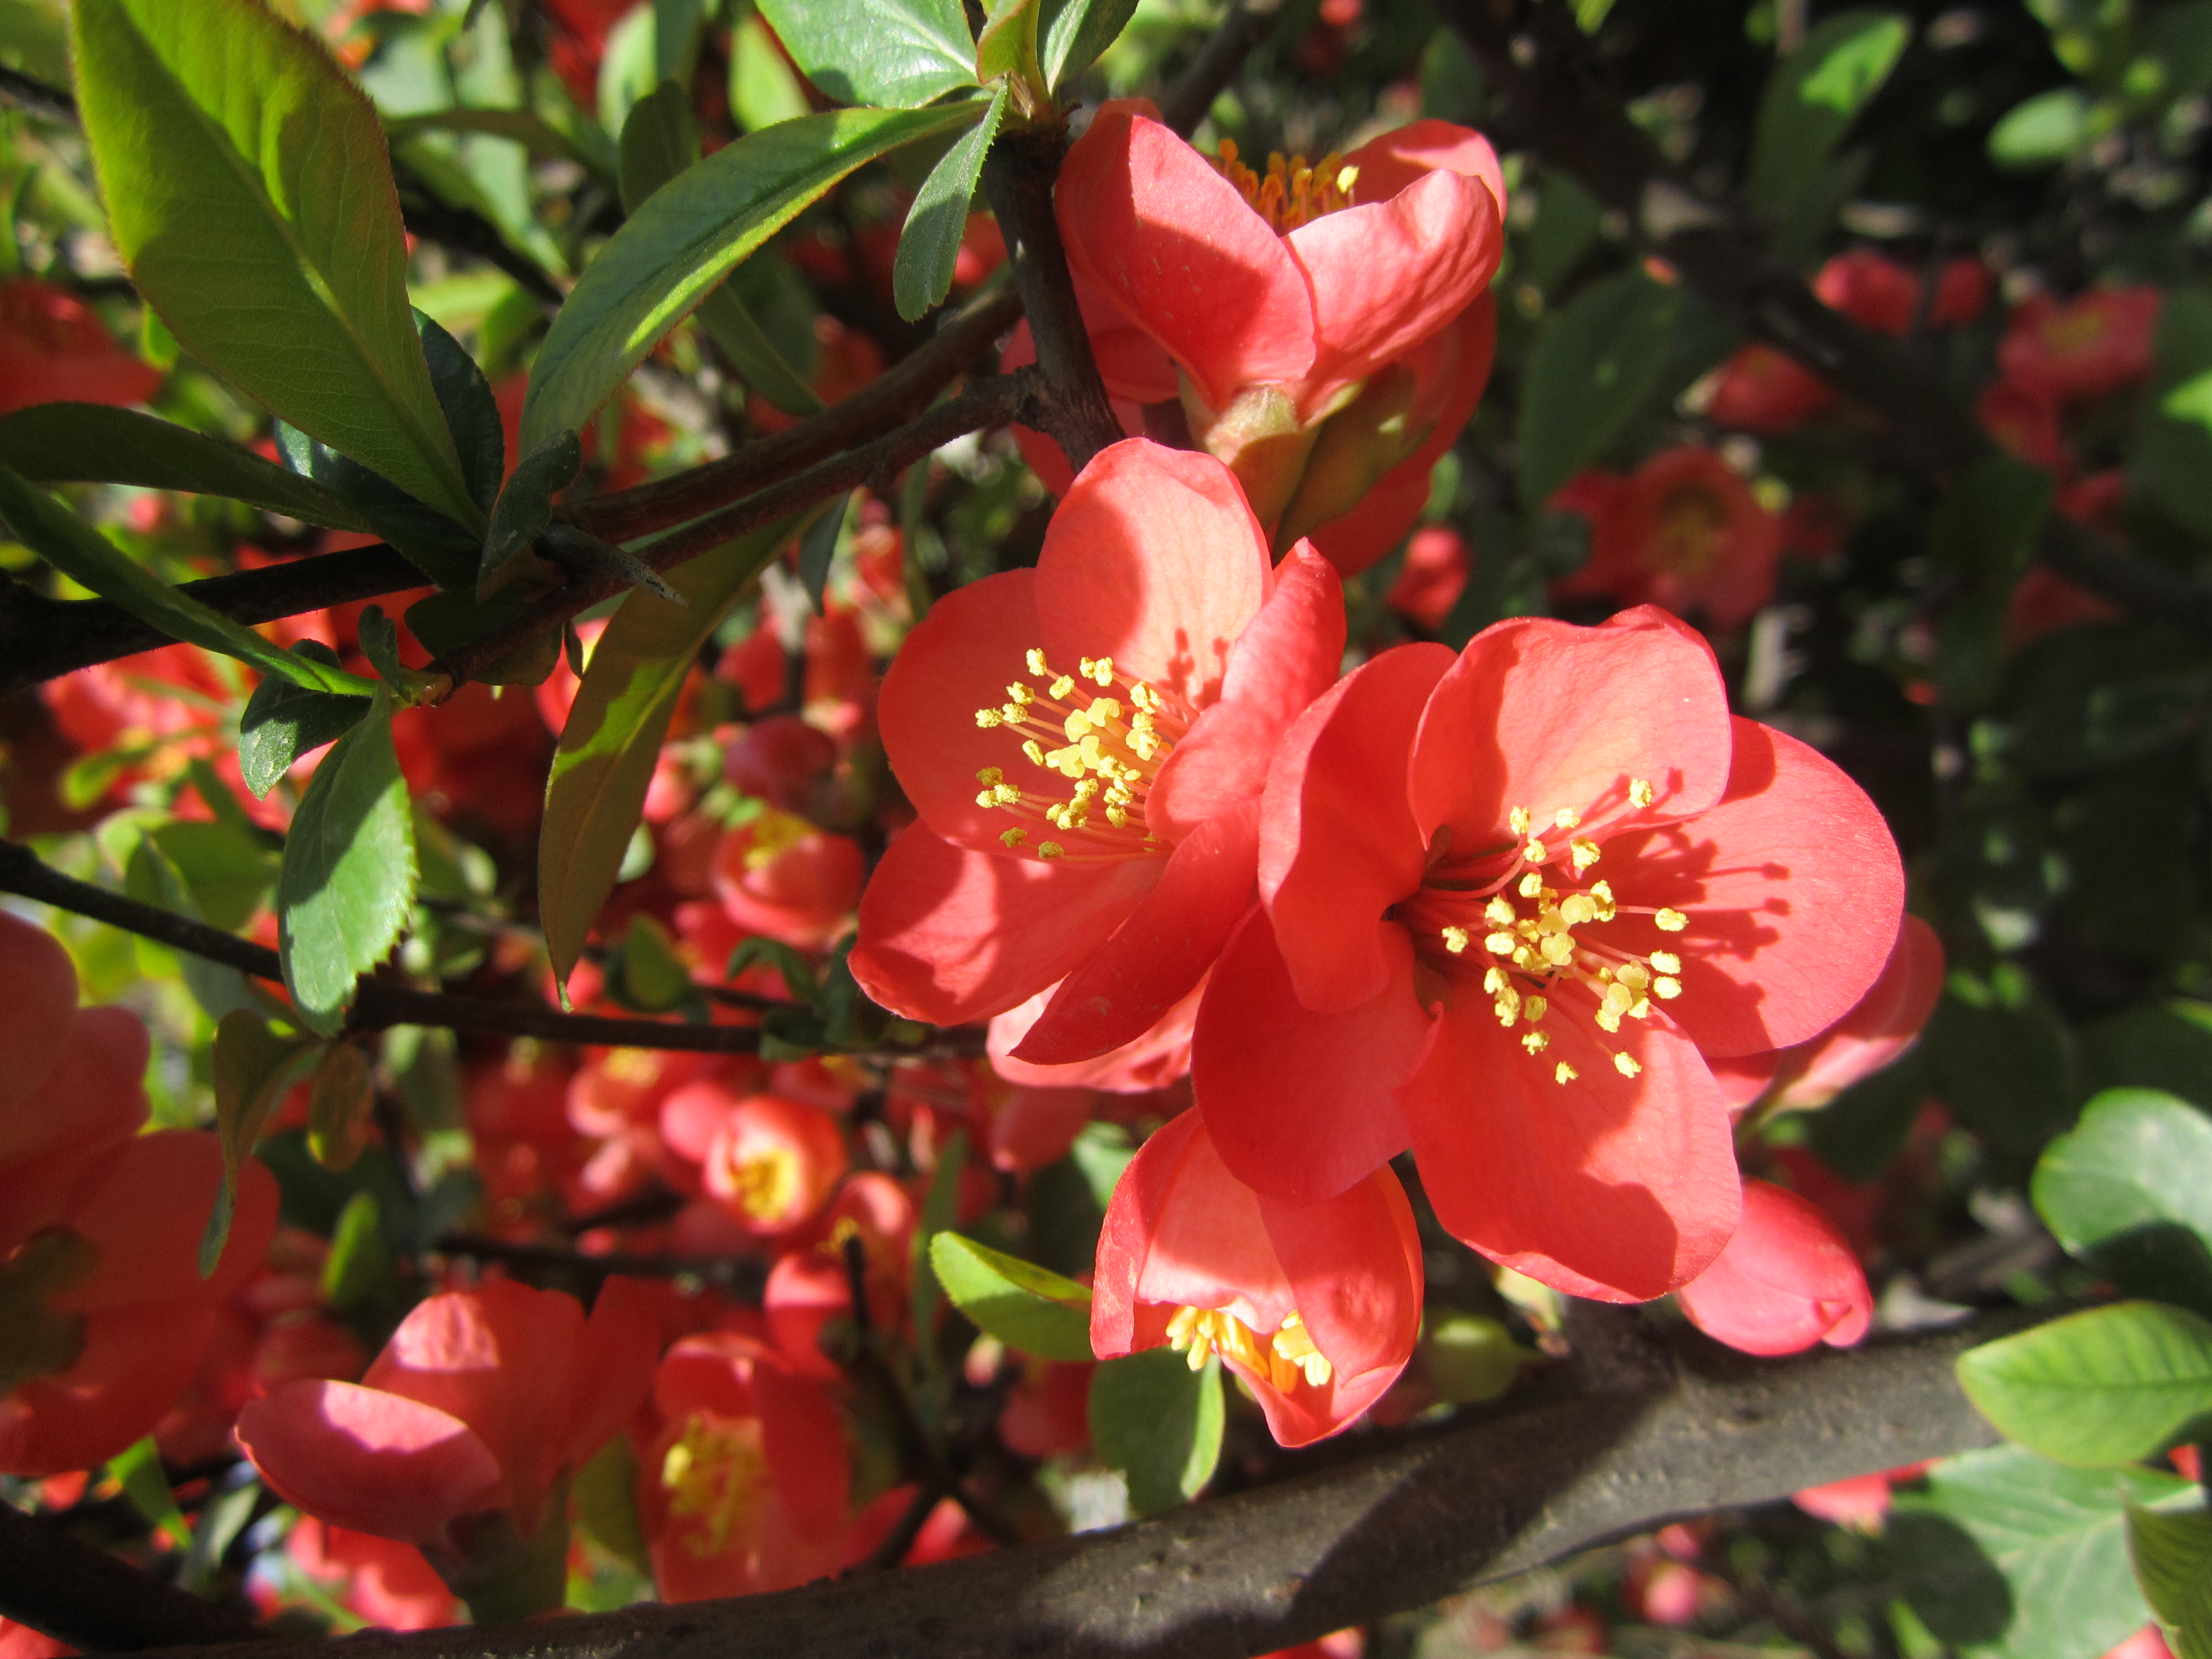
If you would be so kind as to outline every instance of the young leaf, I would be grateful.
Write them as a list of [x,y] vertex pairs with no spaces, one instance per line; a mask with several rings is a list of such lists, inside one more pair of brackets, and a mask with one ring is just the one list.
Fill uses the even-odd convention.
[[1960,1383],[1971,1401],[2008,1437],[2061,1463],[2091,1467],[2136,1462],[2212,1425],[2212,1322],[2184,1310],[2151,1302],[2128,1302],[2077,1313],[1967,1351],[1956,1364]]
[[237,659],[266,674],[315,691],[363,695],[374,690],[373,683],[332,665],[284,651],[246,627],[157,579],[69,510],[5,466],[0,466],[0,517],[16,538],[70,578],[167,635]]
[[1088,1405],[1089,1426],[1095,1450],[1104,1463],[1125,1473],[1131,1510],[1139,1516],[1159,1512],[1197,1496],[1210,1479],[1218,1459],[1224,1415],[1219,1361],[1211,1356],[1194,1371],[1181,1352],[1164,1346],[1102,1362],[1093,1372]]
[[[935,1273],[933,1249],[935,1236],[950,1227],[957,1218],[960,1187],[967,1160],[969,1143],[966,1130],[956,1131],[943,1146],[922,1203],[910,1279],[909,1297],[915,1328],[921,1332],[935,1332],[942,1286]],[[933,1371],[941,1364],[941,1352],[934,1342],[920,1344],[925,1370]]]
[[1635,414],[1667,362],[1680,299],[1680,290],[1632,269],[1589,285],[1547,324],[1531,356],[1519,423],[1521,495],[1527,507],[1536,508],[1597,453],[1609,437]]
[[989,1249],[952,1231],[943,1231],[932,1239],[929,1255],[937,1277],[951,1301],[979,1328],[1018,1352],[1061,1361],[1086,1361],[1094,1358],[1089,1335],[1090,1291],[1053,1272]]
[[187,349],[280,416],[474,530],[483,521],[438,404],[407,306],[403,228],[383,134],[371,103],[315,40],[250,0],[82,0],[73,9],[80,110],[105,190],[113,234],[138,289]]
[[2212,1116],[2171,1096],[2148,1090],[2113,1090],[2091,1099],[2076,1128],[2051,1143],[2037,1164],[2031,1188],[2036,1209],[2062,1245],[2133,1294],[2175,1302],[2212,1315]]
[[181,1513],[153,1436],[148,1435],[108,1461],[106,1468],[144,1521],[169,1533],[172,1539],[180,1545],[191,1539],[191,1529]]
[[678,606],[641,590],[628,596],[597,642],[562,735],[549,779],[540,847],[539,908],[555,973],[563,981],[579,957],[591,924],[614,884],[643,802],[682,683],[703,640],[790,532],[787,521],[745,537],[667,573],[669,581],[688,603]]
[[743,131],[753,131],[811,112],[804,88],[759,17],[749,10],[732,28],[729,90],[732,108]]
[[137,411],[96,404],[40,404],[0,419],[0,462],[36,484],[73,482],[110,483],[228,497],[310,523],[361,533],[373,530],[368,520],[343,498],[252,452]]
[[856,497],[857,490],[815,519],[799,535],[798,573],[810,602],[817,612],[823,609],[824,589]]
[[1911,24],[1903,15],[1854,9],[1827,17],[1808,34],[1802,45],[1774,67],[1763,96],[1753,140],[1748,191],[1754,204],[1770,211],[1783,209],[1814,180],[1828,156],[1859,113],[1882,87],[1912,36]]
[[1118,39],[1136,10],[1137,0],[1045,0],[1042,7],[1041,65],[1046,82],[1054,97],[1064,100],[1067,89]]
[[217,1133],[223,1159],[222,1182],[199,1249],[198,1268],[203,1279],[211,1275],[220,1261],[232,1219],[238,1174],[289,1081],[295,1061],[316,1043],[306,1036],[280,1037],[258,1013],[239,1009],[223,1016],[217,1025],[211,1054],[212,1080],[217,1110]]
[[554,495],[574,481],[582,466],[582,447],[578,433],[563,430],[545,446],[526,456],[499,494],[492,511],[476,589],[477,601],[485,603],[527,572],[534,562],[532,544],[550,521]]
[[975,85],[975,46],[958,0],[763,0],[759,9],[804,74],[825,94],[838,102],[896,108],[918,108],[955,89]]
[[310,1091],[307,1133],[309,1149],[318,1163],[328,1169],[340,1171],[351,1166],[366,1146],[375,1100],[371,1067],[359,1043],[340,1041],[327,1047],[316,1070]]
[[[250,697],[240,718],[240,757],[242,780],[257,798],[264,798],[299,757],[337,739],[369,712],[368,698],[308,690],[272,676],[264,678]],[[335,668],[338,661],[336,653],[315,641],[302,641],[291,650]]]
[[987,86],[1003,77],[1019,79],[1042,94],[1044,88],[1038,58],[1041,0],[996,0],[977,39],[975,62],[976,81]]
[[2212,1659],[2212,1514],[2201,1509],[2192,1512],[2164,1513],[2132,1506],[2128,1513],[2128,1535],[2137,1579],[2147,1601],[2172,1637],[2176,1659]]
[[337,1030],[360,974],[380,961],[397,943],[411,908],[417,874],[410,801],[392,744],[391,696],[380,690],[370,714],[342,738],[318,767],[295,817],[285,847],[278,882],[279,942],[285,982],[304,1020],[320,1032]]
[[913,321],[945,300],[951,285],[971,202],[989,146],[996,137],[1010,94],[1010,83],[1001,81],[981,120],[945,153],[922,184],[906,219],[894,261],[894,296],[900,315]]
[[906,143],[959,129],[981,117],[984,104],[978,101],[916,111],[848,110],[809,116],[740,137],[656,191],[598,254],[563,306],[536,359],[524,410],[521,449],[532,453],[559,431],[580,429],[629,371],[730,270],[808,205],[864,163]]

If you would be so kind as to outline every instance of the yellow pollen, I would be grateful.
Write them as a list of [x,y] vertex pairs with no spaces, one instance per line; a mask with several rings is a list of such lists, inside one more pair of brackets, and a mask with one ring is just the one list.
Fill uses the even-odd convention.
[[1629,800],[1632,806],[1640,808],[1650,806],[1656,801],[1656,791],[1650,781],[1641,779],[1632,779],[1629,789]]
[[1547,935],[1538,947],[1544,959],[1554,966],[1565,966],[1573,959],[1576,946],[1571,937],[1564,933]]
[[756,1498],[765,1468],[760,1422],[756,1418],[725,1419],[699,1412],[687,1419],[682,1436],[665,1455],[660,1474],[661,1485],[670,1493],[669,1510],[675,1516],[700,1518],[705,1524],[684,1538],[688,1552],[702,1558],[727,1551],[741,1529],[749,1533],[757,1514]]
[[1680,973],[1681,965],[1680,957],[1673,953],[1662,951],[1655,951],[1650,954],[1649,960],[1652,967],[1662,974],[1672,975]]
[[1011,850],[1018,848],[1027,840],[1027,830],[1018,827],[1003,831],[1000,836],[1002,844]]
[[999,712],[1004,722],[1017,724],[1023,720],[1025,711],[1023,705],[1012,702],[1000,706]]
[[1333,153],[1310,165],[1303,157],[1270,154],[1264,176],[1242,163],[1234,140],[1222,139],[1215,167],[1274,231],[1289,232],[1322,216],[1351,205],[1359,169]]
[[1012,682],[1006,687],[1006,693],[1011,701],[1017,705],[1025,708],[1034,701],[1034,694],[1029,686],[1020,682]]
[[1455,926],[1447,926],[1442,929],[1442,937],[1446,948],[1450,953],[1456,956],[1464,953],[1468,947],[1471,936],[1466,928]]
[[1615,900],[1608,882],[1601,880],[1593,884],[1588,890],[1590,896],[1600,907],[1597,921],[1611,921],[1616,914]]
[[1164,706],[1163,702],[1157,691],[1146,683],[1138,681],[1131,686],[1131,700],[1135,708],[1149,715],[1160,712]]
[[1570,848],[1576,872],[1579,875],[1600,860],[1601,851],[1596,842],[1588,838],[1577,838],[1571,842]]
[[1561,808],[1554,814],[1553,823],[1556,828],[1571,830],[1579,826],[1581,821],[1579,814],[1569,808]]
[[1521,1012],[1522,997],[1509,983],[1497,993],[1493,1007],[1502,1026],[1511,1028]]
[[1531,995],[1525,1000],[1524,1011],[1526,1017],[1532,1024],[1540,1022],[1548,1012],[1549,1004],[1547,999],[1540,995]]
[[1044,654],[1040,647],[1030,647],[1026,653],[1025,661],[1029,672],[1042,677],[1050,673]]
[[1688,918],[1685,913],[1671,908],[1664,908],[1658,910],[1654,917],[1655,925],[1663,932],[1680,933],[1686,927]]
[[1075,682],[1072,676],[1062,674],[1054,678],[1048,689],[1050,696],[1055,699],[1065,698],[1073,690]]
[[1539,864],[1543,862],[1548,858],[1548,850],[1540,840],[1532,839],[1528,842],[1523,855],[1530,863]]
[[1041,860],[1050,860],[1064,856],[1065,849],[1060,843],[1048,840],[1040,843],[1036,848],[1037,855]]
[[1656,980],[1651,988],[1652,992],[1662,1000],[1672,1000],[1681,994],[1682,988],[1679,980],[1670,975],[1662,975]]
[[1040,744],[1034,738],[1025,740],[1022,746],[1023,753],[1034,763],[1040,766],[1046,764],[1046,758]]
[[998,710],[988,708],[976,709],[975,717],[977,726],[983,729],[994,729],[1003,724],[1003,718]]
[[1548,1034],[1536,1030],[1525,1032],[1520,1040],[1525,1050],[1533,1057],[1548,1047],[1550,1040]]
[[1598,906],[1586,893],[1574,893],[1567,896],[1560,903],[1558,913],[1567,926],[1581,925],[1595,920],[1598,914]]
[[1532,817],[1527,807],[1515,807],[1509,812],[1509,825],[1516,837],[1526,837],[1531,827]]
[[1622,1075],[1632,1079],[1638,1075],[1643,1068],[1638,1062],[1626,1053],[1618,1053],[1613,1057],[1615,1067]]
[[1516,939],[1510,933],[1496,932],[1486,936],[1484,942],[1486,951],[1494,955],[1518,957],[1519,952]]
[[1594,1017],[1600,1028],[1609,1034],[1617,1034],[1620,1028],[1621,1012],[1601,1003]]
[[1500,896],[1492,897],[1486,908],[1485,918],[1496,927],[1510,926],[1516,919],[1516,914],[1511,903]]
[[1577,1079],[1579,1073],[1572,1066],[1562,1060],[1556,1066],[1554,1074],[1556,1083],[1563,1085]]
[[1092,699],[1087,712],[1091,724],[1097,729],[1120,720],[1123,711],[1119,701],[1110,697],[1100,697]]
[[738,1206],[755,1220],[769,1221],[786,1215],[799,1189],[800,1174],[798,1158],[787,1149],[775,1149],[738,1161],[731,1171]]
[[1182,1306],[1170,1319],[1166,1333],[1170,1348],[1185,1353],[1191,1370],[1202,1370],[1208,1358],[1217,1352],[1250,1376],[1263,1377],[1279,1391],[1286,1392],[1302,1380],[1318,1388],[1333,1377],[1333,1367],[1321,1353],[1294,1310],[1263,1348],[1260,1336],[1235,1316],[1226,1311]]

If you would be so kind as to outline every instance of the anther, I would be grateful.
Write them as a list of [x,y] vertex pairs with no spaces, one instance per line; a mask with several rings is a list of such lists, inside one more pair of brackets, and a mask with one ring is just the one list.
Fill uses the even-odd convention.
[[1025,830],[1017,827],[1002,832],[1000,838],[1003,845],[1011,850],[1019,848],[1026,840],[1027,833]]
[[1632,1079],[1638,1075],[1643,1068],[1639,1063],[1626,1053],[1618,1053],[1613,1057],[1615,1068],[1624,1076]]
[[1050,673],[1044,654],[1040,647],[1030,647],[1026,653],[1025,661],[1030,672],[1042,677]]
[[1688,918],[1685,913],[1671,908],[1662,908],[1654,915],[1654,924],[1663,932],[1680,933],[1686,927]]
[[995,729],[1005,722],[999,710],[989,708],[982,708],[975,711],[975,721],[978,727],[984,729]]
[[1528,808],[1516,806],[1509,811],[1509,825],[1516,837],[1525,837],[1528,833],[1532,822],[1531,815]]
[[1524,1048],[1531,1056],[1540,1053],[1548,1047],[1550,1040],[1548,1034],[1537,1030],[1525,1032],[1520,1040]]
[[1571,830],[1579,826],[1581,820],[1578,813],[1570,808],[1562,807],[1554,813],[1553,823],[1556,828]]
[[1640,808],[1650,806],[1656,801],[1656,792],[1650,782],[1643,779],[1632,779],[1629,788],[1629,800],[1632,806]]
[[1521,897],[1533,899],[1540,897],[1543,889],[1540,874],[1532,871],[1524,876],[1518,885],[1517,890]]
[[1576,1068],[1563,1060],[1556,1066],[1554,1074],[1556,1083],[1564,1085],[1576,1079],[1579,1074]]
[[1489,902],[1485,909],[1485,918],[1494,925],[1500,927],[1510,926],[1516,919],[1516,913],[1510,902],[1500,896],[1495,896]]
[[1662,1000],[1672,1000],[1681,994],[1682,988],[1679,980],[1670,975],[1662,975],[1656,980],[1651,988],[1652,993]]
[[1571,842],[1571,851],[1576,872],[1579,875],[1600,860],[1601,851],[1597,842],[1588,838],[1577,837]]
[[1662,951],[1655,951],[1650,953],[1648,959],[1654,969],[1665,975],[1674,975],[1680,973],[1681,965],[1680,957],[1673,953]]
[[1060,844],[1051,841],[1047,841],[1039,844],[1036,850],[1040,860],[1050,860],[1064,856],[1065,849]]
[[1469,945],[1471,936],[1468,929],[1455,926],[1447,926],[1441,930],[1443,940],[1448,951],[1455,956],[1464,953]]

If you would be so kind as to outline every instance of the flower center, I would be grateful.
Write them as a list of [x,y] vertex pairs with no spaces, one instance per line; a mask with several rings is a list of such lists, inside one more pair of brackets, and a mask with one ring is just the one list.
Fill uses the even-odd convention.
[[1217,1352],[1251,1376],[1265,1377],[1279,1392],[1287,1392],[1301,1381],[1316,1388],[1327,1385],[1334,1376],[1330,1362],[1321,1354],[1296,1310],[1285,1316],[1279,1328],[1263,1344],[1261,1337],[1232,1313],[1183,1305],[1171,1316],[1167,1329],[1170,1348],[1186,1353],[1191,1370],[1197,1371]]
[[[1483,965],[1482,986],[1502,1026],[1526,1025],[1520,1043],[1532,1059],[1542,1054],[1552,1041],[1543,1024],[1556,1004],[1585,1012],[1608,1037],[1620,1032],[1623,1019],[1648,1019],[1654,1000],[1668,1001],[1682,994],[1680,957],[1669,951],[1630,951],[1600,931],[1623,915],[1647,915],[1662,933],[1678,933],[1687,926],[1688,915],[1671,908],[1621,904],[1605,878],[1575,886],[1601,860],[1604,823],[1652,804],[1656,792],[1646,780],[1634,779],[1620,799],[1594,810],[1592,823],[1564,807],[1539,831],[1528,808],[1514,807],[1508,818],[1516,838],[1502,872],[1495,873],[1498,849],[1455,860],[1447,847],[1426,873],[1420,891],[1399,908],[1425,966],[1457,978]],[[1643,1068],[1631,1054],[1614,1050],[1612,1063],[1624,1076],[1634,1078]],[[1579,1075],[1571,1064],[1554,1065],[1554,1080],[1564,1086]]]
[[724,1553],[742,1529],[749,1531],[755,1515],[757,1491],[765,1469],[759,1421],[754,1418],[726,1419],[702,1411],[689,1417],[681,1437],[665,1455],[660,1477],[662,1486],[670,1494],[670,1513],[701,1522],[685,1534],[684,1546],[693,1555],[702,1557]]
[[1280,152],[1270,152],[1264,176],[1242,163],[1235,141],[1224,137],[1218,142],[1216,169],[1238,190],[1250,206],[1279,234],[1293,230],[1317,218],[1353,204],[1352,193],[1358,175],[1358,167],[1344,165],[1341,155],[1333,152],[1310,166],[1303,155],[1284,156]]
[[1686,489],[1671,493],[1663,502],[1650,553],[1650,562],[1661,569],[1685,576],[1702,575],[1716,563],[1728,519],[1724,507],[1711,494],[1701,489]]
[[743,854],[744,870],[752,873],[774,862],[783,853],[816,831],[808,820],[769,805],[744,826],[750,832],[750,843]]
[[729,1161],[728,1174],[732,1194],[745,1214],[763,1224],[787,1217],[800,1188],[799,1159],[787,1147],[764,1147]]
[[[1008,684],[1006,703],[975,711],[978,727],[1006,730],[1019,739],[1019,752],[1031,766],[1073,784],[1066,799],[1056,799],[1056,785],[1031,792],[1007,781],[1004,769],[993,765],[977,771],[979,807],[1004,811],[1018,822],[999,836],[1009,851],[1029,849],[1042,860],[1125,858],[1158,854],[1165,846],[1146,828],[1144,810],[1151,785],[1193,716],[1176,697],[1116,672],[1110,658],[1081,658],[1079,675],[1054,672],[1041,648],[1031,647],[1024,659],[1037,687],[1019,679]],[[1078,689],[1087,683],[1102,695]]]

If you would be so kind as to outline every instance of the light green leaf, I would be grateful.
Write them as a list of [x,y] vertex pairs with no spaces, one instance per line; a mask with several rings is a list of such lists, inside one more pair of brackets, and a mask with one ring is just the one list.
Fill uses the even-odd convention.
[[1978,1411],[2009,1438],[2061,1463],[2094,1467],[2139,1462],[2179,1441],[2212,1428],[2212,1322],[2182,1309],[2149,1302],[2127,1302],[2077,1313],[1967,1351],[1956,1364],[1960,1384]]
[[564,981],[580,956],[592,922],[615,884],[625,850],[636,824],[681,685],[702,643],[789,533],[789,520],[740,538],[666,573],[669,582],[687,603],[678,605],[639,589],[625,599],[596,644],[559,741],[550,775],[540,846],[539,915],[556,977]]
[[0,419],[0,462],[36,484],[70,482],[110,483],[228,497],[313,524],[364,533],[373,529],[366,517],[338,495],[243,448],[138,411],[99,404],[54,403],[39,404]]
[[981,121],[947,150],[921,185],[906,219],[894,260],[894,298],[901,316],[913,321],[945,300],[951,285],[971,202],[988,149],[996,136],[1010,95],[1008,84],[1000,83]]
[[[394,1261],[382,1223],[381,1207],[373,1190],[355,1191],[339,1212],[332,1231],[330,1252],[325,1261],[320,1285],[325,1300],[334,1310],[343,1312],[387,1299],[397,1288]],[[331,1052],[352,1048],[352,1044],[338,1044]]]
[[2113,112],[2075,87],[2061,87],[2033,96],[2012,108],[1992,128],[1986,144],[1991,161],[2001,168],[2022,171],[2057,165],[2113,125]]
[[1139,1516],[1159,1512],[1197,1496],[1210,1479],[1218,1459],[1224,1416],[1219,1360],[1209,1355],[1200,1370],[1192,1370],[1184,1354],[1166,1346],[1101,1362],[1093,1373],[1088,1406],[1089,1425],[1094,1448],[1102,1462],[1125,1473],[1131,1510]]
[[2203,1510],[2164,1514],[2135,1506],[2128,1513],[2128,1534],[2138,1582],[2147,1601],[2171,1637],[2177,1659],[2212,1659],[2212,1515]]
[[955,1232],[943,1231],[930,1242],[930,1259],[939,1282],[951,1299],[976,1326],[1017,1352],[1060,1361],[1087,1361],[1094,1358],[1089,1337],[1090,1290],[1056,1273],[985,1247]]
[[454,107],[386,118],[386,137],[396,143],[430,131],[496,137],[521,144],[533,155],[544,159],[568,161],[594,173],[602,172],[602,158],[587,147],[550,125],[541,115],[524,109]]
[[802,71],[825,95],[842,103],[910,109],[927,104],[951,91],[975,85],[975,46],[958,0],[764,0],[759,9]]
[[1529,362],[1519,426],[1521,495],[1530,509],[1539,507],[1600,452],[1610,436],[1632,417],[1656,384],[1668,356],[1680,300],[1680,290],[1632,269],[1589,285],[1550,320],[1540,336]]
[[159,851],[182,883],[193,912],[211,926],[230,933],[240,929],[250,921],[275,883],[276,856],[252,833],[221,821],[179,819],[150,829],[146,840]]
[[975,70],[976,81],[987,86],[1004,76],[1022,80],[1041,93],[1045,90],[1038,58],[1041,0],[995,0],[976,40]]
[[[368,698],[308,690],[272,676],[264,678],[249,699],[240,720],[240,758],[242,780],[257,798],[264,798],[299,757],[340,737],[369,711]],[[337,654],[317,641],[303,641],[291,648],[297,653],[336,668]]]
[[114,1478],[141,1516],[151,1524],[167,1531],[179,1546],[190,1540],[191,1532],[180,1510],[153,1437],[148,1435],[108,1461],[106,1472]]
[[286,985],[303,1018],[326,1034],[338,1029],[360,974],[381,961],[400,938],[411,908],[417,876],[411,805],[392,741],[392,697],[380,689],[370,714],[338,741],[316,769],[290,826],[278,879],[279,943]]
[[1809,33],[1801,46],[1775,65],[1763,95],[1754,137],[1748,186],[1753,204],[1771,212],[1785,208],[1817,179],[1830,154],[1888,77],[1911,38],[1911,23],[1901,14],[1851,9],[1826,18]]
[[2113,1090],[2091,1099],[2076,1128],[2051,1143],[2038,1163],[2031,1188],[2037,1211],[2062,1244],[2130,1294],[2172,1302],[2212,1315],[2212,1117],[2180,1099],[2149,1090]]
[[1948,1459],[1931,1471],[1927,1492],[1899,1493],[1885,1535],[1883,1553],[1899,1573],[1905,1600],[1937,1638],[1968,1654],[1997,1659],[2077,1659],[2105,1653],[2142,1626],[2149,1616],[2130,1568],[2124,1533],[2127,1504],[2153,1503],[2186,1489],[2178,1478],[2134,1469],[2082,1470],[2056,1465],[2021,1447],[2008,1446]]
[[289,1082],[295,1060],[316,1046],[312,1037],[279,1037],[259,1014],[241,1008],[225,1014],[218,1023],[211,1052],[212,1080],[217,1110],[217,1134],[223,1158],[222,1182],[201,1243],[198,1267],[203,1279],[210,1276],[220,1263],[233,1216],[238,1175]]
[[729,90],[732,107],[743,131],[750,132],[811,112],[803,87],[758,15],[748,10],[732,29]]
[[157,579],[69,510],[5,466],[0,465],[0,516],[16,538],[66,575],[167,635],[236,659],[271,676],[313,690],[363,695],[375,689],[373,683],[337,667],[283,651],[260,635]]
[[2200,538],[2212,538],[2212,298],[2185,286],[2169,292],[2160,310],[2153,343],[2157,371],[2152,397],[2144,401],[2136,429],[2136,467],[2166,511]]
[[532,453],[561,429],[580,430],[630,369],[737,264],[805,208],[860,165],[903,144],[957,129],[984,112],[979,100],[945,108],[903,112],[852,109],[805,117],[738,139],[655,192],[599,252],[563,306],[537,357],[524,410],[521,451]]
[[80,107],[106,196],[113,235],[139,290],[187,349],[278,415],[479,532],[483,521],[435,398],[406,305],[406,248],[383,134],[372,106],[319,44],[251,0],[78,0],[73,16]]
[[1064,100],[1066,91],[1120,36],[1137,9],[1138,0],[1046,0],[1042,9],[1041,62],[1045,81],[1054,98]]

